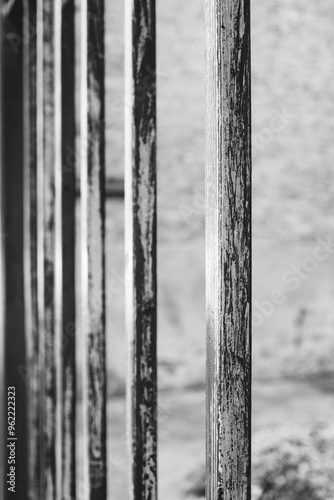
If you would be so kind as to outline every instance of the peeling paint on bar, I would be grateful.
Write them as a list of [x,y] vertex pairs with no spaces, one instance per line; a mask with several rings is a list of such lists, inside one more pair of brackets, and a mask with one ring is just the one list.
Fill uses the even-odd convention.
[[82,253],[83,310],[86,314],[82,322],[86,339],[87,366],[86,399],[87,407],[88,457],[87,455],[89,500],[104,500],[107,494],[106,419],[106,391],[105,310],[105,169],[104,100],[105,96],[104,75],[104,0],[84,0],[81,4],[81,34],[81,73],[82,77],[81,114],[81,126],[82,148],[86,149],[80,156],[81,225]]
[[206,74],[207,96],[206,130],[207,136],[206,167],[206,195],[207,199],[206,218],[207,258],[206,262],[207,284],[207,500],[251,500],[250,468],[251,464],[251,327],[250,323],[251,295],[251,120],[250,89],[250,0],[205,0],[206,28]]
[[128,454],[129,462],[128,499],[133,500],[155,500],[157,496],[157,361],[156,357],[157,341],[157,319],[156,315],[157,299],[156,266],[156,79],[155,0],[126,1],[126,102],[131,102],[132,106],[126,106],[125,190],[126,244],[127,301],[127,331],[129,347],[128,406],[127,410],[129,447]]

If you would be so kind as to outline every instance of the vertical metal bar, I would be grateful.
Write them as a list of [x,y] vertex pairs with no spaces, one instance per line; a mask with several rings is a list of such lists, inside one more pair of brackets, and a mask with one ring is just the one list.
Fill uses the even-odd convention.
[[126,270],[127,278],[127,330],[129,349],[128,405],[128,420],[129,486],[128,499],[139,500],[157,499],[157,292],[156,269],[156,47],[155,0],[126,0],[126,99],[125,134],[126,138],[125,161]]
[[[0,387],[0,408],[5,408],[5,325],[4,317],[5,313],[5,272],[4,249],[4,205],[3,198],[4,194],[3,189],[3,171],[4,167],[3,162],[3,104],[2,82],[3,76],[3,54],[4,32],[3,0],[0,0],[0,380],[2,381]],[[4,446],[0,450],[0,495],[5,498],[6,478],[5,468],[6,460]],[[6,423],[5,414],[3,410],[0,413],[0,430],[5,436]]]
[[41,498],[45,495],[45,476],[47,465],[45,458],[45,433],[44,429],[45,421],[46,404],[45,385],[45,362],[44,355],[45,349],[44,344],[45,340],[44,319],[43,313],[44,309],[44,171],[44,135],[43,131],[44,123],[44,99],[43,94],[44,90],[43,81],[44,66],[43,45],[43,0],[36,0],[36,83],[37,87],[36,106],[36,166],[37,212],[37,291],[38,325],[39,335],[38,344],[39,366],[40,377],[39,378],[39,412],[40,424],[38,432],[40,436],[39,449],[39,482],[38,487]]
[[61,212],[62,235],[61,239],[62,245],[62,317],[61,344],[62,348],[61,417],[62,426],[61,430],[62,459],[61,499],[74,499],[76,495],[76,405],[76,381],[75,348],[76,317],[75,304],[75,244],[76,222],[75,217],[76,187],[76,158],[72,156],[75,149],[75,8],[75,0],[69,0],[62,2],[61,13],[61,89],[61,155],[62,189]]
[[60,56],[61,52],[60,35],[60,3],[56,0],[37,0],[37,177],[37,245],[38,259],[37,263],[38,283],[39,349],[41,374],[40,381],[40,414],[41,418],[40,465],[40,490],[42,498],[46,500],[54,500],[59,497],[60,485],[60,430],[61,420],[59,391],[61,367],[60,359],[61,349],[61,314],[62,300],[61,295],[62,283],[61,242],[61,107]]
[[39,397],[39,351],[37,269],[37,148],[37,121],[36,98],[37,94],[36,75],[36,1],[25,0],[24,5],[23,32],[25,42],[23,46],[24,52],[24,182],[24,270],[25,292],[25,325],[27,352],[27,369],[24,374],[27,387],[28,443],[28,455],[29,459],[28,476],[28,500],[40,500],[39,480],[40,476],[39,465],[40,420]]
[[104,0],[82,0],[81,5],[82,18],[81,23],[82,34],[81,43],[81,78],[82,82],[81,105],[81,126],[80,175],[81,195],[80,212],[81,216],[82,258],[81,268],[83,309],[85,316],[82,320],[82,325],[85,329],[87,360],[87,388],[86,386],[88,425],[88,479],[90,500],[101,500],[106,498],[106,382],[105,317],[105,144],[104,121]]
[[[73,327],[75,314],[74,307],[74,215],[75,192],[73,188],[74,178],[74,168],[66,169],[65,159],[66,145],[70,148],[74,143],[74,96],[73,33],[74,11],[70,1],[59,11],[60,3],[49,2],[36,8],[36,1],[24,1],[24,66],[25,172],[25,318],[27,345],[28,369],[25,374],[28,388],[28,403],[29,437],[28,441],[29,471],[28,498],[59,498],[61,485],[63,498],[75,498],[75,376]],[[62,456],[60,457],[60,431],[62,435]],[[62,391],[60,387],[61,367],[63,368]],[[39,71],[37,75],[37,39]],[[38,279],[42,293],[38,294]],[[61,85],[67,90],[61,94]],[[48,316],[44,317],[46,303]],[[63,27],[61,15],[66,21]],[[37,116],[37,93],[39,97]],[[43,334],[39,337],[39,326]],[[60,336],[60,324],[63,332]],[[38,313],[38,296],[40,301]],[[37,179],[37,163],[39,171]],[[62,403],[60,414],[60,398]],[[39,225],[37,233],[37,218]],[[38,240],[40,245],[38,254]]]
[[[1,70],[2,80],[2,147],[3,216],[3,223],[2,233],[5,267],[4,305],[5,339],[5,374],[4,383],[6,387],[5,397],[6,401],[3,409],[7,422],[7,387],[14,387],[15,397],[15,455],[16,459],[15,468],[16,478],[15,497],[24,498],[27,491],[27,435],[26,390],[25,380],[18,368],[26,365],[26,351],[24,325],[23,227],[24,214],[23,197],[24,182],[23,175],[23,51],[22,2],[3,4],[5,14],[2,23],[3,29],[3,62]],[[13,497],[13,492],[9,491],[7,482],[4,497],[9,498]],[[5,478],[9,471],[8,456],[6,452],[6,459]],[[6,430],[5,438],[9,437]],[[6,444],[10,443],[6,438]]]
[[206,125],[207,142],[206,161],[206,228],[207,250],[206,265],[207,281],[207,499],[212,500],[251,500],[250,468],[251,464],[251,293],[251,115],[250,92],[250,0],[205,0],[206,34],[206,70],[207,102]]

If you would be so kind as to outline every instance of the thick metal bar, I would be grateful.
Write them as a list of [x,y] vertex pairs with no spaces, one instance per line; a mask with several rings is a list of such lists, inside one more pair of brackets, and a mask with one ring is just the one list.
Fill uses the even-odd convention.
[[251,326],[251,135],[250,66],[250,0],[205,0],[206,35],[206,71],[207,101],[206,124],[207,145],[206,156],[206,229],[207,251],[206,261],[207,285],[207,500],[250,500],[251,496]]
[[36,1],[25,0],[23,4],[24,8],[23,26],[24,74],[24,198],[24,253],[25,309],[25,330],[27,350],[27,366],[23,374],[26,380],[27,390],[28,436],[28,455],[29,459],[28,476],[28,500],[40,499],[40,429],[39,384],[39,344],[38,311],[37,264],[37,116],[36,99],[37,93],[36,76],[36,59],[37,55],[36,46]]
[[86,313],[81,322],[85,330],[87,359],[87,374],[85,403],[87,404],[88,468],[89,500],[101,500],[106,498],[107,483],[106,478],[106,387],[105,314],[105,181],[104,80],[104,0],[82,0],[81,5],[81,81],[82,85],[81,100],[81,121],[80,180],[81,201],[80,205],[82,252],[81,272],[82,286],[82,310]]
[[156,39],[155,0],[126,0],[126,112],[125,189],[127,304],[127,330],[129,350],[128,405],[127,413],[128,425],[128,461],[129,465],[128,498],[134,500],[152,500],[157,498],[157,293],[156,268],[156,65]]

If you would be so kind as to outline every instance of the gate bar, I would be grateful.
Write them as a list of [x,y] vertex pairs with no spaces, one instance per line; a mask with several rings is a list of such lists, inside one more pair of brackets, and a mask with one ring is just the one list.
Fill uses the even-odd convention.
[[61,112],[59,99],[60,93],[60,50],[59,3],[55,0],[37,0],[37,82],[37,222],[37,265],[39,352],[39,363],[41,374],[39,381],[41,430],[39,431],[40,443],[40,496],[46,500],[56,500],[60,485],[60,416],[59,383],[61,371],[60,361],[61,315],[62,302],[61,291],[61,278],[62,266],[59,245],[61,238],[61,171],[55,167],[60,165],[61,143]]
[[125,16],[126,56],[125,62],[126,78],[125,103],[125,218],[126,276],[127,289],[126,294],[126,315],[129,357],[129,371],[127,382],[128,462],[128,500],[152,500],[157,499],[157,310],[156,249],[156,46],[155,0],[126,0]]
[[88,447],[87,451],[89,500],[103,500],[107,498],[106,413],[106,353],[105,344],[106,340],[105,289],[105,137],[104,128],[105,124],[104,45],[104,0],[83,0],[80,5],[81,13],[81,105],[80,184],[81,199],[80,204],[81,230],[81,246],[82,310],[84,315],[81,319],[81,326],[86,345],[87,367],[84,400],[87,410],[87,423]]
[[75,113],[75,70],[76,66],[75,49],[75,0],[68,0],[65,2],[61,2],[59,43],[61,48],[60,70],[61,74],[61,99],[59,103],[61,110],[61,149],[60,153],[61,165],[61,223],[62,295],[61,336],[62,360],[60,385],[61,397],[61,499],[76,499],[76,355],[76,289],[76,278],[75,274],[76,264],[75,238],[76,232],[76,161],[72,157],[69,165],[68,151],[75,151],[76,146]]
[[25,217],[24,226],[25,248],[25,312],[28,364],[26,379],[29,390],[28,407],[29,430],[28,447],[29,476],[28,493],[29,498],[75,498],[75,310],[75,169],[66,167],[66,151],[74,146],[74,2],[70,0],[64,4],[54,0],[25,0],[24,5],[24,47],[25,153],[24,157],[25,183]]
[[28,500],[41,500],[40,479],[40,444],[41,440],[40,399],[41,398],[39,381],[40,377],[39,334],[38,313],[37,258],[37,106],[36,99],[37,95],[36,74],[37,52],[36,33],[31,33],[32,28],[36,22],[36,0],[25,0],[23,4],[24,9],[23,24],[23,36],[26,41],[23,45],[24,81],[24,184],[24,257],[25,328],[27,357],[27,369],[23,375],[26,381],[27,389],[28,446]]
[[[2,382],[6,388],[6,403],[0,408],[8,418],[7,388],[15,386],[15,444],[16,454],[15,462],[16,482],[15,493],[9,490],[7,480],[9,471],[8,456],[6,451],[4,474],[5,491],[0,493],[1,498],[8,499],[13,497],[24,498],[27,491],[27,404],[27,390],[26,381],[18,367],[26,367],[26,347],[24,329],[24,252],[23,245],[24,217],[23,194],[24,189],[23,164],[23,49],[21,41],[23,36],[22,9],[22,2],[3,2],[0,21],[2,53],[1,76],[2,81],[1,106],[2,149],[1,153],[2,169],[2,191],[3,199],[2,206],[3,214],[2,238],[4,265],[3,297],[4,301],[4,376]],[[7,445],[8,430],[6,425],[3,436]]]
[[251,468],[251,129],[250,60],[250,0],[205,0],[206,43],[206,254],[207,294],[207,456],[206,487],[208,500],[251,500],[250,472]]

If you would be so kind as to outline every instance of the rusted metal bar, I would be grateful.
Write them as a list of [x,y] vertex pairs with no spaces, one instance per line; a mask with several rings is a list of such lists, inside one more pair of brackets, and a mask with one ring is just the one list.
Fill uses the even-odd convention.
[[206,261],[207,283],[207,471],[206,476],[208,500],[251,500],[250,472],[251,468],[251,249],[251,115],[250,92],[250,0],[205,0],[206,31],[206,70],[207,102],[206,125],[207,142],[206,161],[206,229],[207,251]]
[[127,330],[129,350],[128,403],[127,415],[128,421],[129,464],[128,498],[134,500],[157,499],[157,310],[156,253],[156,45],[155,0],[126,0],[126,121],[125,178],[126,254],[127,292]]
[[86,316],[81,321],[86,339],[87,365],[86,402],[88,406],[87,410],[88,454],[88,483],[90,500],[101,500],[106,498],[106,363],[105,340],[105,240],[105,171],[104,92],[104,0],[82,0],[81,5],[81,70],[82,74],[81,113],[80,188],[81,193],[80,210],[81,217],[82,257],[81,269],[83,310]]

